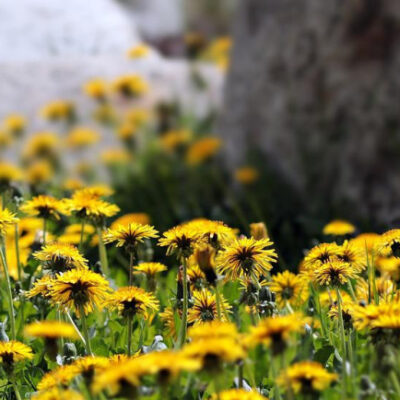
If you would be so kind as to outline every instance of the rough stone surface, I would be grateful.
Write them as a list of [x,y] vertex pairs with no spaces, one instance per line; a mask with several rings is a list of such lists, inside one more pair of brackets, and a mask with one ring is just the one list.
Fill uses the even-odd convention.
[[[400,65],[400,2],[392,0],[329,1],[311,0],[250,0],[240,3],[235,27],[232,69],[226,87],[226,111],[220,125],[227,141],[231,159],[236,163],[242,162],[248,150],[255,147],[263,151],[267,163],[272,163],[306,201],[306,207],[314,211],[319,206],[332,216],[346,216],[350,218],[367,218],[383,224],[394,224],[400,222],[400,180],[398,176],[400,139],[400,115],[399,111],[400,87],[399,69]],[[338,209],[342,215],[335,214]]]

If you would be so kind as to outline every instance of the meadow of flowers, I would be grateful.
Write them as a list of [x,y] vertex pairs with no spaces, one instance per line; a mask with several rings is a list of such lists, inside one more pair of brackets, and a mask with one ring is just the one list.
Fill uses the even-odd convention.
[[[274,241],[251,185],[262,178],[256,168],[248,164],[230,173],[215,160],[224,143],[210,132],[213,116],[200,120],[181,112],[175,103],[162,103],[146,110],[137,103],[152,87],[142,77],[132,73],[110,82],[97,78],[83,84],[83,93],[94,101],[90,127],[85,124],[78,105],[65,100],[52,101],[39,111],[40,118],[47,119],[54,130],[27,135],[30,123],[20,114],[10,114],[0,128],[0,191],[1,195],[0,226],[1,289],[0,306],[0,395],[2,399],[66,400],[143,399],[249,400],[276,399],[400,399],[400,303],[398,287],[400,276],[400,229],[382,233],[360,233],[349,221],[333,220],[324,227],[321,240],[305,249],[298,266],[285,263],[289,258]],[[227,68],[230,42],[226,37],[206,46],[201,36],[187,36],[188,58],[212,60],[223,69]],[[103,150],[97,161],[88,162],[85,154],[105,135],[115,136],[119,146]],[[146,57],[150,49],[143,44],[128,52],[131,59]],[[14,145],[20,154],[18,163],[5,161],[4,154]],[[237,200],[235,185],[239,186],[246,202]],[[66,158],[77,160],[73,166],[66,163]]]

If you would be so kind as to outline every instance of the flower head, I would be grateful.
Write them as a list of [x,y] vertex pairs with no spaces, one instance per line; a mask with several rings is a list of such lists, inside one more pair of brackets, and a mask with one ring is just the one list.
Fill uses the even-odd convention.
[[203,340],[215,339],[228,338],[234,340],[239,340],[239,334],[236,327],[233,323],[227,322],[223,322],[218,320],[214,320],[195,325],[189,328],[188,333],[188,337],[194,341]]
[[199,139],[189,146],[186,155],[186,161],[188,165],[195,166],[203,162],[212,157],[217,153],[221,146],[221,140],[216,137],[205,137],[200,139]]
[[234,242],[218,255],[216,262],[218,271],[232,279],[236,279],[242,277],[259,277],[268,273],[272,268],[272,263],[276,261],[277,256],[275,250],[267,248],[274,244],[268,239],[255,240],[254,238],[242,238],[234,240]]
[[39,158],[52,159],[57,155],[59,144],[59,138],[55,133],[51,132],[40,132],[33,135],[25,146],[23,155],[25,159],[30,160]]
[[13,113],[14,114],[10,114],[4,119],[3,124],[6,130],[12,134],[13,135],[18,136],[22,133],[25,128],[27,124],[26,118],[23,116],[19,114]]
[[258,391],[253,390],[249,391],[244,389],[229,389],[212,395],[210,400],[268,400],[268,399],[257,392]]
[[270,347],[274,354],[280,354],[286,347],[291,336],[295,333],[300,333],[304,331],[306,322],[307,324],[309,320],[300,313],[291,314],[282,316],[270,317],[264,319],[256,326],[251,328],[250,332],[246,338],[246,343],[250,346],[254,346],[258,344],[264,344]]
[[78,337],[77,333],[74,327],[70,324],[64,322],[52,321],[39,321],[30,324],[26,326],[24,332],[26,336],[34,337],[36,338],[55,339],[60,338],[77,339]]
[[77,127],[70,131],[66,139],[67,145],[72,148],[76,149],[83,148],[87,147],[97,142],[100,137],[98,132],[92,129],[83,127]]
[[38,295],[42,295],[44,297],[49,297],[50,295],[50,288],[54,280],[51,276],[47,275],[46,275],[34,282],[32,289],[27,292],[26,295],[29,298],[34,297]]
[[324,285],[339,286],[346,283],[348,280],[353,278],[357,276],[357,273],[352,266],[348,263],[341,261],[332,261],[321,265],[321,266],[315,269],[313,273],[314,279],[318,284],[322,286]]
[[290,366],[284,371],[281,374],[278,378],[278,384],[287,389],[292,390],[296,393],[309,394],[322,391],[329,387],[332,383],[338,379],[337,375],[326,370],[320,363],[312,361],[301,361]]
[[159,245],[167,247],[167,255],[175,253],[178,255],[178,259],[182,257],[187,258],[193,253],[195,244],[199,241],[201,235],[197,230],[185,225],[179,225],[163,233],[163,237],[159,241]]
[[63,307],[70,309],[75,309],[76,313],[79,317],[83,309],[85,314],[92,312],[95,306],[101,306],[109,293],[109,286],[108,281],[99,274],[85,269],[75,269],[59,275],[51,282],[49,294],[53,302]]
[[46,160],[39,160],[32,163],[29,167],[26,172],[26,179],[29,184],[34,185],[38,185],[46,183],[50,181],[53,175],[53,170],[51,164]]
[[343,220],[334,220],[329,223],[323,228],[323,233],[326,235],[338,236],[342,236],[349,235],[355,232],[356,229],[354,225],[347,221]]
[[33,357],[32,349],[28,346],[18,341],[13,340],[8,342],[0,341],[0,356],[1,362],[3,366],[7,372],[11,372],[13,369],[15,363],[20,361],[32,359]]
[[141,43],[132,48],[128,51],[128,57],[134,59],[143,58],[147,56],[149,54],[150,50],[150,49],[146,44],[142,43]]
[[37,389],[40,391],[45,391],[57,387],[65,389],[69,387],[71,382],[76,375],[76,367],[70,364],[65,364],[67,365],[60,366],[46,373],[42,378],[37,385]]
[[376,245],[377,251],[379,255],[387,257],[392,256],[400,258],[400,229],[392,229],[382,234],[379,240]]
[[0,210],[0,233],[1,235],[5,235],[9,227],[17,223],[18,222],[18,218],[16,218],[15,214],[11,213],[8,209],[4,208]]
[[146,275],[146,276],[150,278],[154,278],[156,274],[167,270],[167,267],[163,264],[156,262],[144,262],[134,267],[134,272],[137,273],[142,273]]
[[270,290],[276,295],[276,300],[279,305],[283,308],[288,302],[292,305],[299,305],[303,303],[307,297],[307,288],[304,284],[304,280],[299,276],[292,273],[288,271],[284,271],[283,273],[279,273],[271,278],[269,285]]
[[259,174],[258,170],[253,167],[249,166],[244,166],[242,167],[237,169],[235,172],[234,176],[236,180],[240,183],[244,185],[249,185],[255,182],[259,179]]
[[152,293],[148,292],[141,288],[132,286],[128,287],[123,287],[112,293],[108,298],[105,303],[108,307],[117,309],[119,313],[125,317],[139,315],[143,315],[146,319],[149,313],[155,313],[158,309],[158,302],[156,298]]
[[12,164],[5,162],[0,162],[0,190],[3,190],[9,187],[11,183],[21,180],[22,176],[22,173],[20,169]]
[[50,218],[60,219],[60,214],[65,213],[65,208],[63,205],[62,201],[59,200],[47,195],[39,195],[26,202],[21,206],[20,210],[25,213],[29,216],[36,216],[47,219]]
[[157,232],[152,226],[148,225],[144,225],[136,223],[131,223],[127,226],[119,225],[117,229],[108,229],[104,234],[104,243],[111,243],[116,242],[116,247],[124,247],[128,252],[132,252],[138,244],[143,242],[143,240],[158,237]]
[[87,269],[87,261],[80,253],[76,247],[67,243],[55,242],[43,246],[41,250],[34,253],[33,256],[40,261],[45,269],[49,269],[53,273],[64,272],[73,268],[82,269]]
[[102,101],[106,98],[108,91],[108,85],[106,81],[102,79],[98,78],[96,78],[89,81],[83,86],[83,90],[86,95],[98,101]]
[[306,270],[312,270],[326,263],[336,259],[337,255],[339,252],[339,246],[334,243],[322,243],[312,248],[310,251],[309,251],[304,259],[303,265]]
[[63,120],[65,121],[72,120],[75,115],[75,107],[73,103],[69,101],[63,100],[56,100],[51,102],[44,106],[41,110],[41,115],[46,119],[54,121],[59,121]]
[[51,388],[51,389],[38,392],[38,393],[32,396],[32,400],[84,400],[83,396],[77,392],[69,389],[60,389],[56,387]]
[[[215,294],[206,289],[194,291],[193,296],[194,302],[188,313],[188,323],[200,324],[217,319],[217,303]],[[223,297],[221,294],[221,309],[224,310],[221,317],[222,321],[226,320],[225,313],[230,312],[231,307]]]
[[113,82],[112,87],[113,91],[123,96],[128,97],[138,97],[144,94],[148,91],[148,85],[146,81],[142,77],[138,75],[125,75],[119,77]]

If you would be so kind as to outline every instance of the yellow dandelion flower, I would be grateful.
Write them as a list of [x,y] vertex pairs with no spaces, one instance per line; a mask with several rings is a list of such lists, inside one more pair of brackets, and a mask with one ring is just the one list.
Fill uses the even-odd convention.
[[301,361],[290,366],[280,374],[277,381],[279,385],[283,387],[287,390],[291,390],[296,394],[302,393],[303,394],[310,394],[318,392],[321,392],[327,388],[338,379],[337,375],[326,370],[320,363],[312,361]]
[[71,191],[75,191],[83,188],[84,186],[84,182],[78,178],[70,178],[65,180],[62,186],[65,190]]
[[24,332],[26,336],[38,338],[53,339],[59,338],[78,339],[77,333],[75,329],[71,324],[63,322],[55,321],[39,321],[30,324],[25,327]]
[[87,261],[80,253],[77,248],[70,244],[57,242],[53,242],[44,246],[41,250],[34,253],[33,256],[40,261],[43,267],[52,271],[52,273],[64,272],[73,268],[82,269],[87,269]]
[[269,238],[269,236],[267,228],[264,222],[259,222],[257,223],[251,223],[250,226],[250,231],[251,237],[252,237],[257,240]]
[[160,142],[163,149],[168,152],[171,152],[187,144],[190,140],[192,136],[192,132],[185,130],[176,130],[174,131],[169,131],[164,133],[160,138]]
[[276,301],[280,307],[285,307],[287,303],[295,306],[303,304],[307,298],[308,294],[307,288],[304,283],[303,279],[299,276],[292,273],[288,271],[284,271],[283,273],[279,273],[271,278],[271,282],[268,283],[270,289],[276,296]]
[[292,335],[296,333],[303,333],[305,326],[309,321],[309,319],[304,317],[301,313],[294,313],[288,315],[272,317],[268,317],[264,319],[256,326],[252,327],[244,342],[250,347],[262,344],[269,346],[274,354],[281,354],[286,348]]
[[392,256],[400,258],[400,229],[392,229],[382,234],[376,245],[377,253],[381,256],[387,257]]
[[52,284],[54,280],[51,276],[47,275],[46,275],[41,278],[35,281],[31,290],[29,290],[26,294],[27,297],[30,298],[40,295],[44,297],[50,297],[50,289]]
[[187,258],[193,253],[195,244],[199,241],[201,235],[198,231],[187,226],[183,225],[179,225],[163,233],[163,237],[159,239],[159,245],[167,248],[167,255],[170,255],[176,253],[180,259],[182,257]]
[[68,389],[60,389],[56,387],[51,388],[51,389],[38,392],[38,393],[32,396],[32,400],[84,400],[84,397],[76,391]]
[[100,138],[100,136],[98,132],[92,129],[84,127],[76,127],[68,133],[66,140],[66,144],[70,147],[74,149],[79,149],[87,147],[94,144],[98,142]]
[[378,257],[375,262],[375,266],[384,277],[389,277],[397,281],[400,277],[400,259],[396,257]]
[[118,117],[117,113],[114,107],[110,104],[106,102],[101,104],[93,111],[92,115],[93,119],[103,124],[108,125],[115,123],[117,121]]
[[268,273],[272,268],[272,263],[276,261],[277,257],[275,250],[269,248],[273,243],[268,239],[256,240],[252,238],[240,238],[237,239],[217,256],[216,262],[218,271],[222,274],[226,274],[227,277],[234,280],[241,277],[259,277]]
[[249,166],[243,166],[243,167],[236,169],[234,175],[236,181],[244,185],[249,185],[255,182],[259,179],[259,173],[257,169],[253,167]]
[[158,301],[152,293],[148,292],[141,288],[131,286],[129,287],[123,287],[112,293],[108,298],[104,304],[112,309],[117,309],[122,316],[126,317],[138,315],[143,315],[146,319],[150,313],[155,313],[158,309]]
[[83,92],[88,96],[96,100],[101,101],[105,100],[107,96],[108,92],[108,86],[107,82],[103,79],[99,78],[95,78],[90,80],[84,84],[83,88]]
[[339,248],[336,256],[338,260],[347,263],[357,272],[361,272],[365,269],[367,265],[365,255],[359,247],[348,241],[345,241]]
[[119,211],[119,207],[115,205],[102,200],[97,197],[92,194],[94,193],[89,193],[83,189],[76,192],[73,195],[70,199],[65,199],[63,205],[64,203],[65,208],[69,214],[73,214],[79,218],[87,218],[92,222],[96,224],[103,221],[106,218],[114,216]]
[[119,139],[128,143],[131,143],[136,136],[138,132],[138,127],[134,124],[128,121],[125,121],[116,128],[116,132]]
[[150,117],[149,112],[145,109],[139,108],[136,108],[128,110],[125,116],[126,121],[128,121],[137,126],[140,127],[144,124],[149,121]]
[[13,142],[13,138],[9,132],[4,130],[1,130],[0,128],[0,151],[2,151],[8,148]]
[[202,368],[209,371],[220,370],[222,363],[226,362],[231,363],[236,362],[244,358],[246,354],[244,348],[234,339],[227,337],[222,338],[213,338],[206,340],[200,340],[194,341],[184,346],[181,353],[186,357],[201,360]]
[[10,186],[11,183],[21,180],[23,175],[21,170],[17,167],[10,163],[4,162],[0,162],[0,189],[4,189]]
[[29,360],[33,358],[32,349],[28,346],[20,342],[14,340],[6,342],[0,341],[0,358],[3,365],[6,369],[12,369],[13,365],[18,362],[25,360]]
[[76,367],[72,365],[68,364],[56,368],[50,372],[46,373],[38,383],[36,388],[40,391],[44,391],[57,387],[65,389],[69,387],[71,382],[76,375]]
[[228,389],[230,390],[225,390],[218,393],[219,394],[214,394],[212,395],[210,400],[268,400],[267,398],[259,394],[257,391],[253,390],[247,391],[249,390],[241,389]]
[[111,243],[116,242],[116,247],[123,247],[129,252],[133,251],[136,246],[141,243],[146,239],[154,238],[158,237],[158,232],[152,226],[148,225],[144,225],[136,223],[131,223],[127,226],[119,225],[116,230],[108,229],[104,234],[104,243]]
[[340,261],[331,261],[322,265],[314,270],[313,274],[315,282],[322,286],[326,285],[335,286],[339,286],[344,284],[349,281],[349,279],[355,278],[357,275],[357,271],[348,263]]
[[[189,260],[189,264],[187,269],[187,273],[188,281],[192,290],[199,290],[203,287],[207,280],[206,281],[206,276],[204,272],[200,269],[198,265],[191,265]],[[179,280],[180,276],[177,276],[177,280]]]
[[5,235],[7,233],[7,229],[11,226],[15,225],[19,221],[17,217],[11,212],[8,209],[4,208],[0,210],[0,233],[1,235]]
[[56,156],[58,151],[59,142],[59,138],[55,133],[49,132],[40,132],[33,135],[29,140],[25,146],[23,155],[25,159],[44,158],[52,158]]
[[303,262],[303,266],[305,270],[312,270],[328,262],[335,260],[337,255],[339,251],[339,246],[335,243],[321,243],[310,250],[305,257]]
[[56,100],[49,103],[43,107],[40,111],[41,116],[46,119],[53,121],[59,121],[63,120],[65,121],[72,120],[75,115],[75,106],[72,102],[64,100]]
[[59,274],[51,283],[49,296],[53,302],[68,309],[74,309],[78,317],[79,317],[83,311],[86,315],[93,311],[95,306],[101,307],[108,296],[110,291],[108,281],[101,275],[86,269],[77,269],[71,270],[63,274]]
[[368,254],[372,253],[376,245],[380,238],[380,235],[379,235],[375,233],[363,233],[353,238],[349,241],[354,245],[360,248],[364,253],[364,255],[367,250]]
[[126,214],[118,218],[111,224],[110,228],[114,230],[115,229],[120,225],[127,226],[132,223],[135,223],[143,225],[149,225],[150,223],[150,218],[148,214],[144,213],[129,213],[131,214]]
[[159,273],[167,270],[167,267],[163,264],[156,262],[144,262],[134,267],[134,272],[138,273],[142,273],[151,278],[155,277],[155,275]]
[[358,330],[363,330],[367,328],[372,328],[373,323],[380,315],[389,313],[391,308],[396,308],[398,313],[400,310],[399,304],[381,303],[378,305],[374,304],[360,305],[355,305],[352,311],[353,321],[354,327]]
[[128,51],[128,57],[134,59],[144,58],[149,55],[150,49],[146,44],[142,43],[143,44],[139,44],[132,48]]
[[[199,324],[217,319],[217,305],[216,296],[207,289],[204,289],[193,292],[193,298],[194,302],[192,307],[188,310],[188,323]],[[225,311],[221,314],[221,320],[224,321],[228,319],[224,314],[231,312],[231,307],[221,294],[220,297],[221,297],[220,302],[221,310]]]
[[29,166],[26,172],[26,179],[29,184],[33,185],[37,185],[49,182],[53,176],[53,169],[51,165],[48,161],[44,160],[40,160],[35,162]]
[[60,219],[60,214],[65,214],[65,208],[62,201],[58,200],[51,196],[45,195],[41,195],[34,197],[30,200],[26,201],[20,208],[20,210],[29,216],[35,217],[37,216],[46,219],[51,218]]
[[[375,287],[376,293],[381,301],[391,301],[396,291],[396,286],[395,282],[385,277],[377,277],[375,280]],[[366,303],[370,303],[370,298],[374,298],[374,289],[371,283],[362,278],[358,278],[356,284],[356,295],[358,300]]]
[[214,320],[195,325],[189,328],[188,333],[188,337],[194,341],[216,339],[229,338],[233,340],[239,340],[239,334],[235,324],[229,322],[225,322],[217,320]]
[[354,225],[347,221],[343,220],[334,220],[325,225],[323,229],[323,235],[342,236],[349,235],[354,233],[356,229]]
[[82,375],[87,382],[91,383],[95,374],[98,374],[102,372],[108,367],[109,367],[110,363],[109,359],[105,357],[93,356],[85,356],[87,357],[82,357],[75,360],[71,365],[74,369],[75,375]]
[[137,75],[125,75],[117,78],[112,84],[112,90],[117,93],[123,96],[128,97],[138,97],[148,92],[149,88],[148,84],[141,76]]
[[105,165],[110,166],[122,164],[125,164],[131,160],[131,155],[124,149],[108,149],[110,150],[106,150],[101,153],[101,160]]
[[186,157],[186,161],[188,165],[194,166],[200,164],[214,156],[218,152],[221,147],[222,143],[220,139],[216,137],[205,137],[198,140],[191,144],[187,150]]
[[13,113],[14,114],[10,114],[4,119],[3,124],[6,130],[12,134],[18,136],[25,130],[27,123],[26,118],[23,116],[19,114]]
[[162,320],[166,331],[166,336],[176,338],[177,334],[174,311],[171,307],[166,307],[163,312],[159,313],[159,315],[161,319]]

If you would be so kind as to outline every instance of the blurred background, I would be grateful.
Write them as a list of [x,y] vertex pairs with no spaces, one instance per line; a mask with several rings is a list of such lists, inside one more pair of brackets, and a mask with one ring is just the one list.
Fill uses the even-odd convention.
[[20,184],[35,194],[51,190],[56,195],[66,195],[79,186],[106,181],[115,188],[114,199],[124,212],[145,212],[159,229],[166,229],[180,221],[202,216],[222,220],[246,232],[249,222],[266,221],[271,237],[278,243],[283,262],[295,265],[303,250],[321,236],[322,227],[334,218],[347,219],[356,224],[360,231],[382,230],[399,224],[400,180],[398,176],[400,145],[399,97],[400,93],[399,63],[400,4],[393,0],[352,0],[325,4],[318,0],[86,0],[17,0],[2,0],[0,4],[0,115],[2,122],[0,133],[1,161],[21,165],[26,176]]

